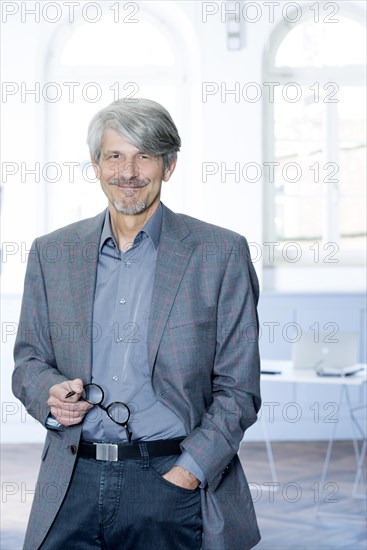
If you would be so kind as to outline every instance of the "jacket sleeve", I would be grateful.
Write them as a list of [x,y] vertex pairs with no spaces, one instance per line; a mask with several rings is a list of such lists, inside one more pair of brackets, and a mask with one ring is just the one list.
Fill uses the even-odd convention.
[[49,412],[47,402],[50,387],[67,379],[58,372],[54,355],[49,323],[47,298],[37,240],[32,245],[28,260],[20,318],[14,350],[15,367],[12,379],[12,387],[14,395],[22,402],[29,413],[42,424],[45,425]]
[[192,431],[182,444],[203,471],[207,479],[209,492],[214,492],[231,460],[237,452],[245,430],[257,420],[257,413],[261,405],[260,390],[260,363],[258,345],[258,324],[257,307],[259,292],[258,280],[250,258],[249,249],[245,237],[238,236],[228,257],[218,298],[217,311],[216,351],[212,374],[213,400],[205,412],[200,425]]

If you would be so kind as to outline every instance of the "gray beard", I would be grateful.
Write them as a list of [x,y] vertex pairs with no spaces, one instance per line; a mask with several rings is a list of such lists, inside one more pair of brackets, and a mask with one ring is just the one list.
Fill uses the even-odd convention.
[[[140,214],[146,210],[150,205],[148,205],[143,201],[133,202],[133,204],[129,204],[128,200],[120,199],[116,199],[112,202],[114,206],[117,211],[126,215],[136,215]],[[149,179],[139,181],[137,180],[133,181],[133,185],[140,188],[144,187],[150,183]],[[122,178],[111,179],[108,183],[111,185],[117,185],[120,183],[129,183],[129,181]],[[129,198],[134,197],[136,191],[132,188],[126,188],[124,191],[125,197]]]
[[113,203],[114,207],[117,211],[126,215],[137,215],[142,213],[143,212],[147,209],[147,204],[143,201],[139,201],[128,207],[124,200],[115,199]]

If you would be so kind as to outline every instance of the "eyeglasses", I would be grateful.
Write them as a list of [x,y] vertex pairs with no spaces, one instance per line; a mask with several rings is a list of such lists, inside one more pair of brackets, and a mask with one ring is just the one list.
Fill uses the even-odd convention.
[[128,441],[130,444],[132,435],[128,427],[128,423],[131,413],[128,405],[122,402],[113,402],[106,406],[102,406],[102,402],[104,401],[104,391],[99,385],[92,383],[85,385],[81,399],[95,406],[97,406],[107,413],[110,419],[117,424],[125,428]]

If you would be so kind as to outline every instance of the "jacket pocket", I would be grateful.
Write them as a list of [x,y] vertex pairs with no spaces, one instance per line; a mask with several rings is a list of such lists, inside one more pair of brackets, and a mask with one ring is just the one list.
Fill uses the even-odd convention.
[[175,305],[168,319],[168,325],[169,329],[177,328],[182,326],[215,322],[216,316],[216,307],[214,306],[207,307],[193,306],[191,308],[189,304],[181,305],[179,306]]
[[47,455],[50,444],[50,441],[48,437],[47,438],[45,442],[41,457],[42,461],[44,461]]

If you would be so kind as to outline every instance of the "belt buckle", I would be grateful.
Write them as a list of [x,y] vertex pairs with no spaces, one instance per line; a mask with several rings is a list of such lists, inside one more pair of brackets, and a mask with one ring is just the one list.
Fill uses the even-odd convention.
[[95,446],[96,444],[96,460],[111,461],[118,461],[118,445],[116,444],[98,443],[94,443]]

